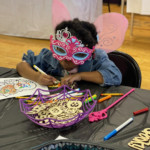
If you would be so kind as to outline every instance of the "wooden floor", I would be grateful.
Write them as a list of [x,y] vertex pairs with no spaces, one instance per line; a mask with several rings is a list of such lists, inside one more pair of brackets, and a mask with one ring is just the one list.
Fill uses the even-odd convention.
[[[129,27],[126,33],[125,39],[123,45],[117,50],[127,53],[133,57],[137,62],[139,65],[141,69],[142,75],[142,83],[141,88],[150,90],[150,16],[147,16],[135,15],[134,22],[133,36],[130,36],[130,24],[129,22]],[[30,49],[34,51],[36,55],[37,54],[38,54],[42,48],[49,48],[49,40],[42,40],[32,39],[13,37],[1,35],[0,36],[0,66],[2,67],[15,68],[17,63],[19,63],[21,60],[23,53],[27,53],[25,52]],[[116,5],[111,5],[111,12],[116,12],[120,13],[121,12],[121,8]],[[107,13],[108,12],[108,8],[107,6],[103,6],[103,13]],[[127,18],[130,23],[130,14],[124,13]],[[126,8],[125,11],[126,13]]]

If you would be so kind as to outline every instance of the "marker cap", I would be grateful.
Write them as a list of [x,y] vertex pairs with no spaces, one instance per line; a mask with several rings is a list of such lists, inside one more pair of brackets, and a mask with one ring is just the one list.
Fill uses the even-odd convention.
[[106,139],[107,140],[117,133],[117,132],[118,131],[114,130],[111,132],[103,138],[105,142]]
[[145,112],[149,111],[149,108],[145,108],[134,112],[132,113],[135,115]]

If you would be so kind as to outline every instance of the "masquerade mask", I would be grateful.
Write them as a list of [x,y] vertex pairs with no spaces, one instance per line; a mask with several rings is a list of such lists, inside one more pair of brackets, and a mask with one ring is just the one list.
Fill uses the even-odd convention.
[[74,64],[79,65],[85,64],[83,63],[90,58],[92,53],[93,52],[95,47],[92,48],[94,49],[90,49],[86,47],[82,47],[85,46],[74,36],[71,37],[71,33],[65,28],[66,29],[59,30],[57,31],[56,36],[57,40],[54,40],[52,35],[51,37],[50,35],[50,48],[53,54],[53,57],[57,59],[58,60],[65,60],[63,59],[71,60]]

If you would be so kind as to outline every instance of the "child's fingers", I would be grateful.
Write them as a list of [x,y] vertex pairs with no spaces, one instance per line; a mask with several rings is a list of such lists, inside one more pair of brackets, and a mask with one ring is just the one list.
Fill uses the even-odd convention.
[[53,77],[53,81],[57,81],[57,79]]
[[45,79],[48,80],[48,83],[52,82],[53,84],[54,82],[54,78],[51,76],[44,76]]
[[73,84],[74,80],[75,79],[70,79],[69,82],[69,84]]
[[76,77],[74,76],[70,78],[69,83],[71,84],[75,83],[73,82],[76,81]]
[[54,82],[58,80],[52,76],[46,75],[43,76],[48,79],[52,82],[54,83]]
[[47,85],[53,85],[54,84],[53,81],[50,81],[45,84]]
[[61,79],[61,85],[64,85],[64,81],[65,80]]
[[41,81],[43,84],[44,85],[53,85],[53,80],[52,79],[42,78]]
[[47,79],[52,80],[53,80],[53,77],[48,75],[43,74],[42,76]]
[[61,81],[61,85],[68,85],[68,79],[66,78],[62,78]]

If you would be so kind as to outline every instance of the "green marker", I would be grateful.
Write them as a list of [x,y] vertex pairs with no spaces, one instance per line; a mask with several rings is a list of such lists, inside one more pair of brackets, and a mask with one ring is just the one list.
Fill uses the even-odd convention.
[[96,94],[92,96],[92,98],[90,97],[84,101],[86,102],[86,103],[94,101],[91,99],[93,98],[95,101],[97,99],[97,95]]

